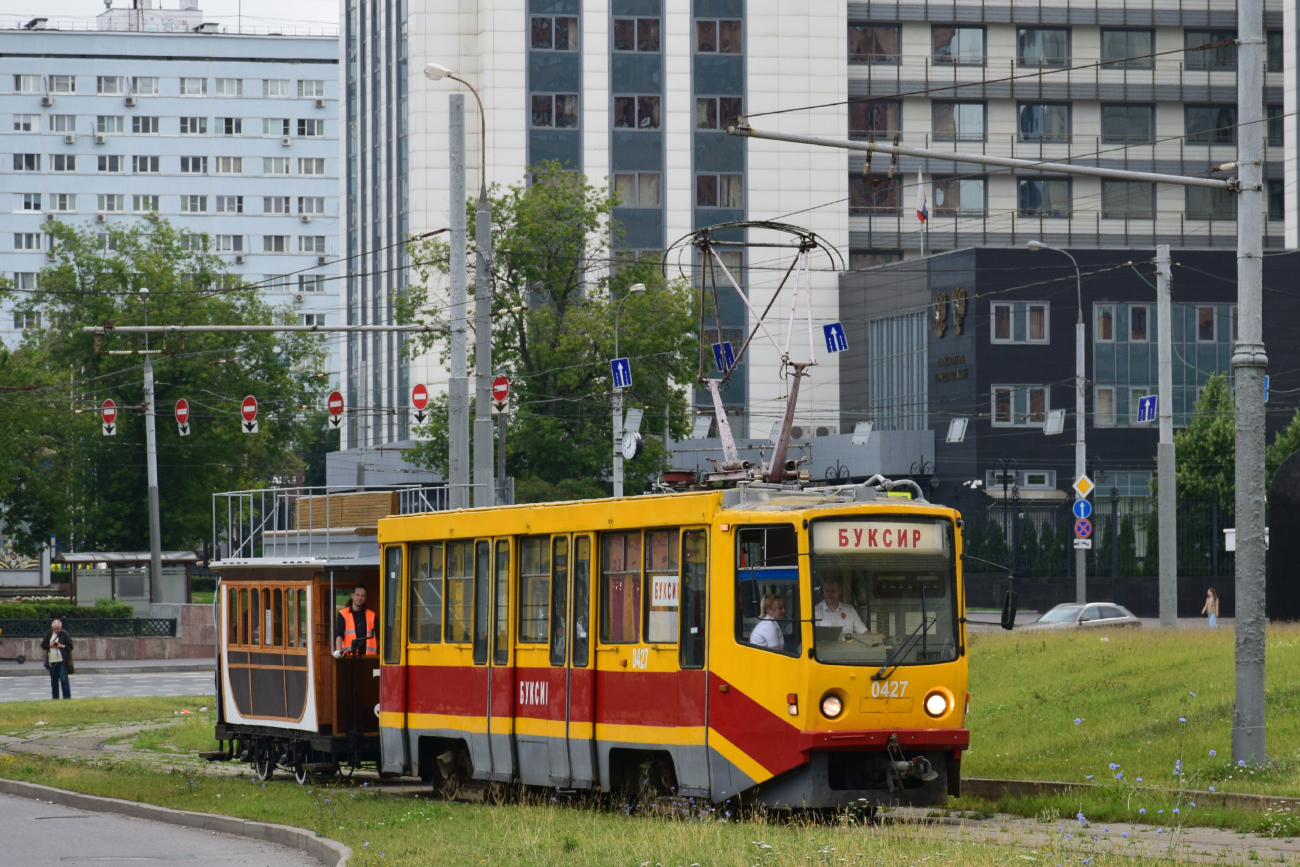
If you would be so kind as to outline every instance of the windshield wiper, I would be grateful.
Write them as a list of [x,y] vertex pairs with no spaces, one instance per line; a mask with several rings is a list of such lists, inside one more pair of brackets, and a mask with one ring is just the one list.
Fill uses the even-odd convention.
[[937,614],[933,620],[929,620],[923,617],[922,621],[903,643],[894,649],[888,656],[884,664],[876,674],[872,675],[871,680],[881,680],[888,676],[888,672],[896,667],[894,660],[905,654],[916,641],[919,635],[923,634],[928,627],[937,624]]

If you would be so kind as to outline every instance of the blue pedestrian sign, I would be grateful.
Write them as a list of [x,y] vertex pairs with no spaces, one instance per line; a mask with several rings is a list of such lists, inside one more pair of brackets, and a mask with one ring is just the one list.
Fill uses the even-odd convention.
[[1157,409],[1157,395],[1149,395],[1139,398],[1138,406],[1138,414],[1137,421],[1140,423],[1155,421]]
[[1086,539],[1090,537],[1093,529],[1090,521],[1086,519],[1080,519],[1074,524],[1074,529],[1076,537],[1082,539]]
[[840,322],[835,322],[823,326],[827,352],[832,354],[847,349],[847,343],[843,327]]
[[1090,517],[1092,511],[1092,507],[1089,500],[1080,498],[1076,500],[1073,505],[1073,514],[1078,519],[1085,519]]
[[727,372],[735,366],[736,360],[731,342],[713,343],[712,348],[715,360],[716,367],[719,372]]
[[1266,403],[1269,399],[1269,375],[1265,375],[1264,380],[1264,400]]
[[618,358],[610,361],[613,384],[613,388],[631,388],[632,382],[629,358]]

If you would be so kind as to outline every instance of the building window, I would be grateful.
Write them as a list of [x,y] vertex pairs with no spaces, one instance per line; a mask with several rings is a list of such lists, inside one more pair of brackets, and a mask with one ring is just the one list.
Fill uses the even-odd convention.
[[983,216],[986,212],[986,178],[960,177],[962,178],[934,179],[933,199],[935,207],[935,216]]
[[118,173],[123,171],[125,159],[123,155],[101,155],[97,157],[97,172]]
[[243,95],[243,80],[235,78],[217,78],[215,81],[215,88],[214,93],[217,96],[230,97],[238,97]]
[[51,195],[51,201],[53,210],[61,212],[75,212],[77,209],[77,195],[70,193],[57,193]]
[[39,115],[31,114],[15,114],[13,117],[13,130],[16,132],[32,132],[39,131]]
[[183,78],[180,79],[180,95],[185,96],[203,96],[207,95],[207,78]]
[[323,137],[325,134],[325,119],[299,119],[297,123],[298,137]]
[[[39,328],[41,323],[40,313],[35,311],[27,311],[13,310],[13,324],[14,330],[25,330],[29,328]],[[15,278],[22,276],[36,276],[33,274],[27,274],[15,273]]]
[[1155,184],[1132,181],[1119,181],[1102,179],[1102,217],[1106,219],[1137,219],[1148,220],[1155,218]]
[[217,129],[219,135],[228,136],[235,136],[242,135],[242,118],[217,118]]
[[100,94],[120,94],[124,93],[125,79],[121,76],[97,76],[96,81],[96,92]]
[[932,100],[932,127],[935,141],[984,141],[986,130],[986,105],[981,102],[953,102]]
[[[51,156],[51,170],[55,172],[76,172],[76,155],[70,155],[56,154]],[[39,160],[36,167],[39,168]]]
[[326,252],[325,241],[325,236],[299,236],[299,252],[304,253],[322,254]]
[[[13,275],[13,288],[19,291],[30,292],[37,290],[38,276],[37,272],[15,272]],[[39,324],[39,317],[36,322]]]
[[1215,308],[1211,306],[1196,307],[1197,325],[1197,342],[1212,343],[1216,342],[1216,324]]
[[1022,216],[1059,218],[1069,218],[1071,214],[1071,179],[1036,178],[1019,180],[1019,208]]
[[180,117],[180,134],[185,135],[207,135],[207,117]]
[[205,156],[198,156],[188,157],[182,156],[180,159],[180,173],[187,173],[206,174],[208,170],[208,158]]
[[1116,424],[1115,409],[1115,389],[1111,387],[1099,387],[1094,389],[1094,426],[1112,426]]
[[286,214],[290,213],[289,205],[290,201],[290,197],[280,196],[275,196],[271,197],[263,197],[263,214]]
[[1236,220],[1236,197],[1228,190],[1196,187],[1185,187],[1185,207],[1187,218],[1198,220]]
[[[738,97],[696,97],[696,129],[724,130],[742,115],[742,99]],[[654,97],[657,105],[658,97]]]
[[76,133],[76,115],[57,114],[49,116],[49,130],[53,133]]
[[181,205],[180,209],[182,213],[206,213],[208,209],[207,197],[200,195],[182,195],[180,198]]
[[1273,179],[1267,181],[1268,211],[1268,220],[1273,221],[1285,221],[1285,182],[1281,179]]
[[1102,141],[1106,143],[1129,144],[1149,144],[1154,141],[1155,109],[1152,104],[1103,104],[1101,108],[1102,130]]
[[660,129],[660,96],[614,96],[614,127],[620,129]]
[[289,158],[285,157],[264,157],[262,173],[266,175],[287,175],[290,173],[289,164]]
[[325,291],[325,283],[326,279],[324,275],[299,275],[299,291],[304,292],[321,292]]
[[1129,338],[1130,342],[1149,342],[1149,305],[1134,304],[1129,306],[1129,327],[1130,333]]
[[[531,98],[531,125],[536,128],[578,129],[578,96],[570,94],[533,94]],[[656,129],[658,124],[658,114],[656,109],[655,114]],[[617,110],[616,106],[616,126],[617,124]],[[623,99],[635,99],[629,97]]]
[[301,175],[325,175],[325,158],[298,158],[298,173]]
[[992,319],[991,342],[996,344],[1031,343],[1050,344],[1050,322],[1049,315],[1050,307],[1047,302],[997,302],[992,305]]
[[983,27],[933,26],[932,31],[932,55],[934,63],[964,65],[983,65],[985,61],[985,33]]
[[216,173],[227,174],[242,174],[242,157],[216,157]]
[[207,235],[196,233],[182,233],[180,236],[180,245],[181,249],[194,252],[200,252],[207,250]]
[[267,79],[263,81],[263,96],[269,98],[282,98],[290,96],[290,79]]
[[298,96],[301,98],[320,98],[325,96],[325,80],[298,80]]
[[848,62],[853,63],[886,64],[896,65],[900,62],[900,25],[882,25],[851,21],[848,25]]
[[243,235],[216,235],[215,252],[238,253],[243,252]]
[[1154,31],[1145,29],[1101,29],[1102,59],[1108,68],[1151,69],[1154,65],[1154,59],[1150,56],[1153,52]]
[[701,208],[710,207],[737,209],[743,209],[743,174],[713,174],[696,174],[696,206]]
[[930,319],[926,312],[916,312],[893,317],[871,320],[868,325],[870,339],[868,344],[869,414],[877,430],[924,430],[928,428],[927,336]]
[[146,173],[158,173],[160,170],[160,158],[157,156],[132,156],[132,172],[137,174]]
[[1114,342],[1114,307],[1110,305],[1098,305],[1095,309],[1096,323],[1094,332],[1095,340],[1101,342]]
[[132,133],[141,135],[148,134],[159,134],[159,118],[156,116],[132,116]]
[[36,172],[40,171],[41,154],[23,154],[15,153],[13,156],[13,170],[16,172]]
[[849,129],[851,138],[889,140],[901,130],[901,101],[893,100],[854,100],[849,103]]
[[1068,66],[1070,59],[1070,30],[1065,28],[1031,28],[1019,28],[1017,46],[1017,62],[1020,67],[1059,67]]
[[1185,137],[1187,142],[1201,144],[1223,144],[1230,145],[1236,143],[1236,107],[1232,105],[1185,105]]
[[896,250],[850,250],[849,270],[863,270],[882,265],[903,261],[902,251]]
[[133,195],[133,211],[138,213],[151,212],[157,212],[159,209],[159,196],[155,195]]
[[859,175],[854,174],[849,176],[849,215],[854,216],[868,216],[872,215],[895,216],[899,213],[900,201],[900,178],[896,176],[892,179],[882,176],[863,178]]
[[243,213],[243,196],[237,196],[226,195],[215,197],[215,209],[217,213]]
[[325,197],[298,197],[298,214],[325,215]]
[[289,237],[281,235],[263,235],[263,251],[267,253],[285,253],[289,251]]
[[574,52],[578,51],[579,38],[578,19],[574,17],[533,16],[530,23],[531,45],[532,50]]
[[1054,489],[1056,485],[1056,471],[1045,470],[1003,471],[990,469],[986,471],[985,485],[988,490],[1000,489],[1004,485],[1009,486],[1016,486],[1021,489]]
[[1059,103],[1037,103],[1029,104],[1021,103],[1019,107],[1019,138],[1021,142],[1064,143],[1070,141],[1070,105]]
[[288,275],[265,275],[263,281],[268,292],[290,292],[292,284],[292,278]]
[[41,237],[40,233],[14,233],[14,250],[41,250]]
[[613,25],[613,50],[617,52],[659,52],[661,39],[660,22],[659,18],[615,18]]
[[326,326],[326,314],[300,314],[302,324],[306,326]]
[[619,173],[614,176],[615,193],[618,200],[617,207],[659,208],[662,203],[662,175],[656,172],[644,172],[642,173]]
[[1139,387],[1135,386],[1129,388],[1128,422],[1132,425],[1136,425],[1139,414],[1139,405],[1142,398],[1146,397],[1151,393],[1151,389],[1147,387]]
[[[1184,33],[1184,46],[1187,50],[1184,54],[1186,69],[1220,71],[1229,71],[1237,69],[1237,51],[1235,43],[1237,35],[1236,29],[1201,30],[1187,29]],[[1211,48],[1193,51],[1196,46],[1223,43]]]
[[277,136],[282,137],[290,135],[290,119],[284,118],[262,118],[263,133],[262,134],[266,136]]
[[1267,145],[1271,147],[1282,147],[1284,143],[1284,107],[1280,105],[1268,105],[1267,110]]
[[160,95],[159,81],[159,77],[133,77],[131,80],[131,91],[134,95],[141,96]]
[[696,19],[696,53],[741,54],[743,49],[742,40],[742,21],[733,19],[711,20],[702,20]]
[[49,77],[49,91],[52,93],[76,93],[76,76],[72,75],[53,75]]
[[1266,72],[1284,72],[1284,53],[1283,30],[1269,29],[1266,33]]
[[25,193],[15,195],[15,200],[16,210],[31,211],[41,211],[41,193]]
[[1011,427],[1018,426],[1041,427],[1046,421],[1047,415],[1050,410],[1050,388],[1042,385],[994,385],[992,389],[992,422],[994,427]]
[[41,77],[37,75],[13,75],[13,88],[15,93],[27,93],[34,94],[41,92]]

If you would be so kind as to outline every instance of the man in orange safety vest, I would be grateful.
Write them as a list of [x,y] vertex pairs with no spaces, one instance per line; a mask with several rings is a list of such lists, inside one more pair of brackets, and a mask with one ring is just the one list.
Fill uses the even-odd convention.
[[[353,640],[364,638],[366,655],[378,655],[375,612],[365,607],[367,592],[365,586],[357,585],[352,592],[351,603],[338,611],[335,624],[335,648],[333,656],[337,657],[353,652]],[[364,624],[359,633],[357,623]]]

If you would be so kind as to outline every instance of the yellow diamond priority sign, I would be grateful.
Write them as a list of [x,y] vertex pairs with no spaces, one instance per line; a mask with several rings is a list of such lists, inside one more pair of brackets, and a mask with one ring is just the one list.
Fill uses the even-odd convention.
[[1094,483],[1084,474],[1073,484],[1073,488],[1080,497],[1084,498],[1088,497],[1095,487]]

